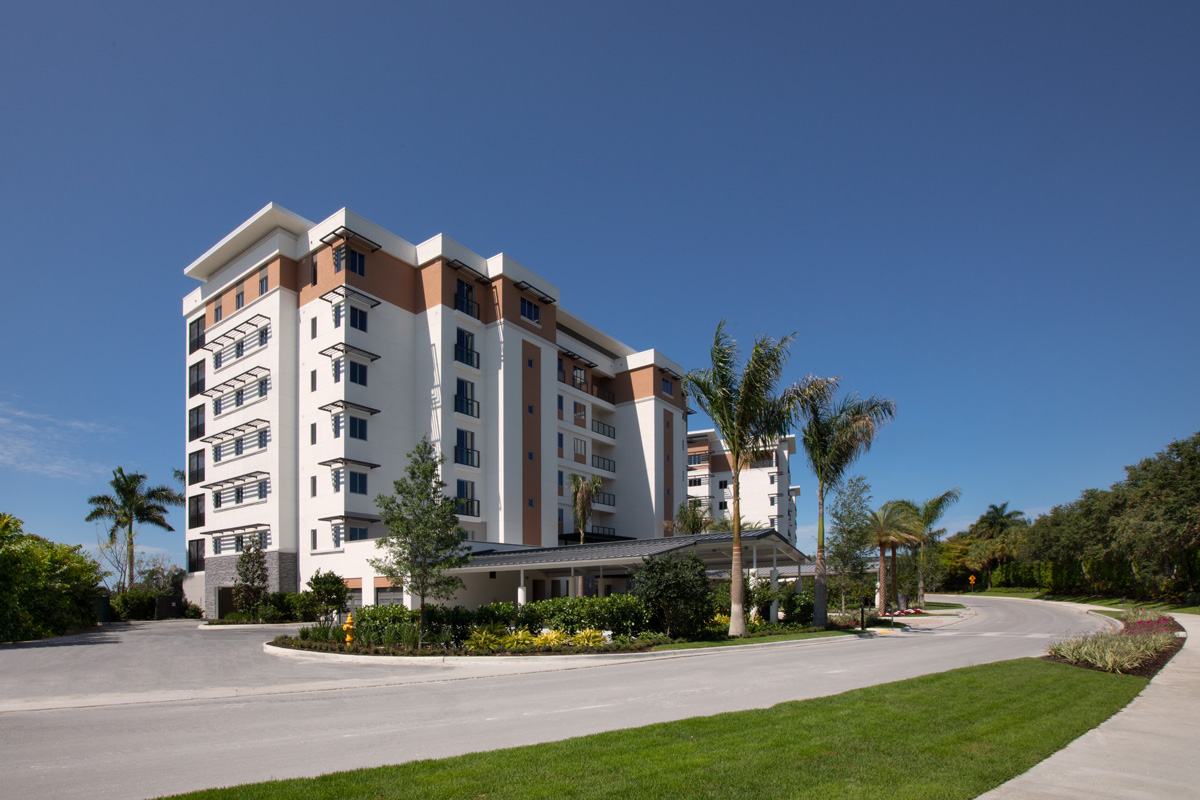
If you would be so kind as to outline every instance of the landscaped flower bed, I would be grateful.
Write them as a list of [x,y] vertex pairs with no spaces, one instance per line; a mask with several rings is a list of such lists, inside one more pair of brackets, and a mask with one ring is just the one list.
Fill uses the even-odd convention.
[[1103,632],[1077,637],[1052,644],[1047,650],[1049,659],[1097,670],[1150,677],[1157,673],[1184,644],[1184,639],[1175,635],[1184,629],[1170,616],[1136,607],[1125,612],[1121,618],[1123,629],[1119,632]]

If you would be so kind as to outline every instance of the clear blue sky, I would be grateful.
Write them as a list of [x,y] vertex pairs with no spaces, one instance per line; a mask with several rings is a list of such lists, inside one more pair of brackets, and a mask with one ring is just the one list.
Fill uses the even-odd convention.
[[[146,472],[159,484],[184,463],[184,295],[196,286],[181,269],[270,200],[316,221],[345,205],[414,243],[442,231],[485,256],[504,251],[559,286],[567,307],[637,348],[655,347],[688,368],[703,366],[719,319],[741,340],[798,331],[789,374],[841,375],[846,388],[895,398],[899,414],[857,469],[869,477],[877,500],[928,497],[959,485],[964,497],[947,519],[953,532],[999,501],[1035,513],[1121,478],[1123,467],[1199,429],[1196,313],[1200,284],[1200,5],[1195,2],[608,4],[45,3],[9,3],[0,66],[4,122],[0,214],[10,234],[0,333],[0,509],[25,519],[27,530],[64,542],[95,543],[85,498],[103,491],[115,465]],[[801,548],[811,549],[816,516],[812,476],[799,468]],[[182,535],[145,530],[139,541],[182,559]]]

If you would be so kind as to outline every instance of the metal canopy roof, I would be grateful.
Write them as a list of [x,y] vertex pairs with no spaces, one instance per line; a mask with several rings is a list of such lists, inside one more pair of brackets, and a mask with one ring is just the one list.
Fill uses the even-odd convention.
[[264,419],[258,418],[242,424],[201,439],[202,442],[210,444],[223,442],[257,430],[262,428],[269,427],[269,422]]
[[327,522],[331,522],[351,520],[366,522],[379,522],[383,520],[381,516],[363,513],[347,512],[342,514],[319,518],[318,521]]
[[317,409],[331,413],[352,410],[373,415],[380,413],[380,410],[348,401],[342,400],[338,400],[321,406]]
[[202,349],[212,352],[225,348],[237,341],[246,337],[260,329],[269,326],[270,318],[261,314],[256,315],[239,324],[220,336],[206,342]]
[[359,357],[373,362],[381,358],[381,356],[366,350],[349,345],[345,343],[338,343],[319,351],[319,354],[331,358],[344,355],[354,357]]
[[486,285],[491,283],[492,279],[459,260],[455,259],[447,262],[448,266],[457,271],[464,270],[472,276],[477,283]]
[[340,300],[345,300],[357,302],[373,308],[381,304],[381,301],[371,296],[345,285],[340,285],[323,294],[320,299],[324,300],[332,304]]
[[555,303],[555,299],[543,291],[535,287],[527,281],[519,281],[514,284],[515,288],[522,291],[527,291],[537,296],[540,301],[547,304],[551,304]]
[[230,478],[201,485],[201,489],[220,489],[240,485],[244,485],[257,482],[265,478],[269,477],[269,472],[263,471],[254,471]]
[[219,535],[263,531],[270,531],[270,525],[266,523],[252,523],[239,526],[223,529],[211,531],[202,531],[201,535],[215,536]]
[[[646,539],[497,552],[482,551],[473,556],[469,564],[451,572],[462,573],[522,569],[556,570],[577,567],[636,567],[648,556],[693,550],[711,567],[724,565],[727,570],[731,560],[732,531],[667,538]],[[772,528],[742,531],[743,551],[756,545],[772,548],[776,553],[793,562],[805,560],[806,556]]]
[[374,469],[380,467],[381,465],[349,458],[339,457],[323,461],[317,463],[321,466],[337,467],[352,466],[358,466],[370,469]]
[[340,226],[329,233],[321,237],[320,240],[323,244],[329,245],[336,239],[360,242],[373,252],[380,250],[382,246],[370,239],[352,230],[345,226]]
[[212,398],[224,395],[231,391],[242,388],[251,383],[270,373],[269,368],[262,366],[256,366],[236,376],[201,393],[203,397]]

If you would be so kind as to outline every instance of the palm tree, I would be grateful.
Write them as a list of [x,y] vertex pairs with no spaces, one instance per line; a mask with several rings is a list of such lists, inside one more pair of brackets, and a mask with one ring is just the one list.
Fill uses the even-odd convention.
[[879,547],[879,590],[877,604],[877,611],[881,616],[885,611],[888,586],[887,582],[886,549],[891,546],[893,575],[892,580],[893,604],[896,600],[895,551],[898,544],[917,541],[921,538],[923,531],[920,520],[906,504],[901,502],[890,502],[885,504],[878,510],[869,512],[867,525],[872,541]]
[[[734,520],[726,516],[713,520],[710,530],[714,532],[730,532],[734,530]],[[743,516],[739,516],[737,522],[740,530],[758,530],[766,527],[761,521],[748,520]]]
[[711,529],[714,524],[713,518],[708,515],[703,503],[700,499],[692,498],[685,503],[681,503],[678,509],[675,521],[672,527],[673,531],[685,535],[694,535],[703,533]]
[[603,487],[603,482],[601,476],[594,476],[588,479],[577,474],[571,473],[571,494],[573,513],[578,524],[581,544],[585,542],[585,533],[587,522],[590,517],[595,496]]
[[899,501],[912,510],[921,521],[923,528],[923,534],[919,543],[918,558],[918,589],[917,606],[923,608],[924,602],[923,547],[935,535],[934,526],[949,507],[961,498],[961,490],[956,487],[938,496],[930,499],[919,505],[912,501]]
[[171,531],[175,530],[166,522],[167,506],[184,504],[184,495],[168,486],[146,487],[147,476],[139,473],[126,473],[121,466],[114,470],[110,484],[114,493],[89,497],[88,502],[92,509],[84,520],[89,521],[104,520],[109,522],[109,542],[116,543],[119,531],[125,535],[127,570],[125,590],[132,588],[135,580],[134,540],[136,535],[135,524],[149,524]]
[[972,547],[978,568],[986,572],[986,585],[990,588],[991,565],[993,561],[1001,561],[1011,552],[1007,534],[1011,529],[1026,523],[1024,512],[1017,510],[1008,510],[1008,501],[999,505],[989,503],[988,510],[969,528],[969,538],[976,542],[985,542],[989,544]]
[[732,486],[733,502],[731,513],[733,539],[731,573],[730,637],[745,636],[744,585],[742,565],[740,502],[740,471],[777,445],[779,439],[788,433],[802,406],[808,402],[821,402],[834,389],[834,381],[809,376],[776,392],[788,357],[788,350],[795,334],[776,340],[763,336],[757,337],[745,365],[739,365],[739,350],[736,342],[726,333],[724,319],[716,329],[711,350],[711,368],[689,371],[684,380],[686,392],[695,397],[702,410],[709,416],[724,443],[733,472]]
[[805,421],[800,440],[810,466],[818,481],[818,519],[817,556],[815,574],[814,627],[827,624],[827,583],[824,532],[824,503],[828,491],[838,485],[852,463],[863,453],[869,450],[880,427],[894,417],[896,405],[894,400],[872,396],[864,400],[852,393],[838,400],[827,395],[804,403],[801,413]]

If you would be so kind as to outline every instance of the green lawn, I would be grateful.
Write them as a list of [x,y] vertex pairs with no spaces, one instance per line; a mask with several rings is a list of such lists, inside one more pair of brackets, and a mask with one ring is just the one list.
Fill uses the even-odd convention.
[[1107,597],[1078,595],[1056,595],[1044,594],[1034,589],[997,589],[987,591],[960,593],[964,596],[1016,597],[1107,606],[1112,608],[1121,609],[1140,607],[1172,613],[1200,614],[1200,606],[1193,606],[1152,601],[1125,600]]
[[780,704],[770,709],[723,714],[600,734],[551,743],[392,766],[194,793],[180,797],[222,800],[303,798],[307,800],[458,798],[518,799],[535,798],[794,798],[866,800],[968,800],[1026,770],[1119,710],[1147,684],[1146,679],[1085,670],[1031,658],[972,667],[812,700]]
[[660,645],[651,648],[651,652],[745,645],[773,642],[799,640],[844,635],[850,632],[844,631],[818,631],[814,632],[786,634],[715,641],[682,642]]
[[965,605],[958,603],[949,603],[925,602],[925,611],[965,609]]

